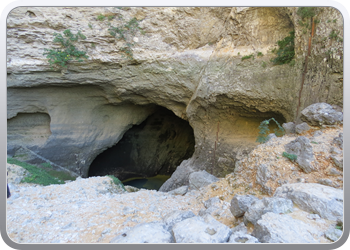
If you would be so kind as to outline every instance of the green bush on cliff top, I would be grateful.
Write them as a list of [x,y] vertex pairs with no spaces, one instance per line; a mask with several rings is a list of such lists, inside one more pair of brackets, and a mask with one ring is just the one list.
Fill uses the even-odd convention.
[[83,58],[87,59],[88,57],[84,51],[81,51],[76,48],[73,43],[77,42],[80,39],[85,40],[86,38],[79,30],[77,34],[74,34],[68,29],[63,32],[63,35],[58,33],[54,33],[54,38],[53,42],[61,44],[61,48],[51,49],[45,49],[44,55],[50,60],[48,60],[51,66],[67,68],[67,64],[71,61],[75,60],[81,63]]

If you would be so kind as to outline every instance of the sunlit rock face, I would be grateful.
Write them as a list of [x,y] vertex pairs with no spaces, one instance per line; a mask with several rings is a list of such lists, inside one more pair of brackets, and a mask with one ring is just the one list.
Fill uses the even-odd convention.
[[[235,162],[255,147],[260,122],[273,117],[281,123],[297,120],[302,109],[313,103],[324,102],[343,107],[343,44],[341,39],[330,39],[333,30],[343,38],[342,14],[334,8],[319,9],[306,74],[303,74],[311,31],[302,26],[297,12],[298,8],[274,7],[239,8],[233,7],[140,7],[126,8],[104,7],[17,7],[7,17],[7,107],[8,129],[8,154],[33,163],[50,162],[52,166],[67,169],[77,175],[87,177],[92,163],[98,155],[121,142],[124,135],[128,138],[127,132],[146,121],[160,107],[167,109],[180,119],[187,121],[194,134],[194,153],[187,148],[188,142],[181,146],[185,152],[183,158],[190,157],[186,165],[188,170],[205,170],[217,176],[222,176],[233,171]],[[53,43],[53,35],[68,29],[74,33],[81,31],[87,38],[76,43],[76,48],[86,52],[89,58],[80,62],[71,62],[66,69],[52,68],[43,54],[46,49],[59,48],[58,44]],[[132,47],[133,58],[128,60],[123,53],[123,41],[111,36],[108,28],[117,26],[123,22],[120,17],[127,21],[135,17],[143,31],[137,30],[129,39],[136,44]],[[295,65],[274,65],[269,61],[276,56],[272,51],[278,42],[295,30]],[[100,21],[98,15],[104,15],[107,19]],[[180,163],[173,160],[171,168]],[[171,123],[172,119],[164,119],[164,123]],[[254,55],[244,61],[243,56]],[[186,183],[186,179],[173,181]],[[301,91],[301,84],[304,76],[304,83]]]

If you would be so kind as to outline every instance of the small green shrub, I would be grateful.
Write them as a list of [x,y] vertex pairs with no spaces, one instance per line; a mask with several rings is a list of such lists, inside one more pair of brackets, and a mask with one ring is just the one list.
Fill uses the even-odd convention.
[[270,119],[262,121],[259,126],[258,128],[259,130],[259,134],[257,138],[256,142],[263,143],[265,143],[267,140],[267,136],[268,136],[270,131],[269,127],[270,121],[274,121],[278,127],[278,129],[275,129],[274,132],[276,136],[281,136],[285,134],[285,130],[281,126],[274,118],[270,118]]
[[290,63],[293,58],[295,54],[294,45],[295,32],[293,31],[288,34],[290,35],[284,38],[284,39],[277,42],[277,43],[279,47],[277,51],[276,50],[277,57],[271,60],[274,64],[279,65],[286,64]]
[[338,32],[333,29],[330,34],[329,37],[331,39],[337,39],[338,37],[339,32],[340,34],[339,30]]
[[245,60],[252,58],[253,58],[254,61],[254,55],[253,54],[249,54],[251,55],[243,56],[241,59],[242,61]]
[[97,20],[102,21],[104,21],[106,18],[107,17],[102,14],[100,14],[97,16]]
[[[111,25],[110,26],[108,30],[111,36],[115,37],[116,38],[125,42],[125,46],[121,48],[120,49],[128,59],[133,59],[133,54],[132,47],[136,44],[132,42],[132,37],[136,34],[137,30],[141,32],[141,34],[145,34],[142,29],[143,28],[139,27],[139,23],[137,19],[136,18],[132,18],[127,22],[125,22],[120,25],[116,27],[115,27]],[[123,17],[120,14],[120,20],[124,21]]]
[[106,18],[110,21],[114,19],[115,17],[115,15],[111,15]]
[[58,67],[67,68],[68,63],[73,60],[80,62],[83,62],[82,58],[88,59],[86,52],[77,50],[73,43],[77,42],[80,39],[85,40],[86,38],[79,30],[77,34],[74,34],[68,29],[63,32],[63,35],[58,33],[54,33],[54,38],[53,42],[61,44],[61,48],[57,49],[45,49],[44,55],[46,55],[51,66]]
[[340,32],[341,31],[337,31],[333,29],[330,34],[329,37],[331,39],[333,39],[339,42],[343,42],[343,39],[342,38],[338,36]]
[[303,19],[307,18],[311,18],[315,16],[316,14],[316,7],[299,7],[297,11],[297,14]]
[[257,52],[257,56],[259,57],[263,56],[263,53],[261,52]]
[[297,160],[297,155],[293,154],[290,154],[286,152],[283,152],[282,155],[283,156],[289,159],[289,160],[295,162],[293,161]]
[[266,68],[267,65],[265,61],[262,62],[262,67],[265,68]]

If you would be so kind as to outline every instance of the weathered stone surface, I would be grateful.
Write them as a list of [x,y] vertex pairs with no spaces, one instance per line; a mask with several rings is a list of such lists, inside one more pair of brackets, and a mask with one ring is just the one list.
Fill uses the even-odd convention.
[[296,161],[301,169],[303,169],[304,172],[309,173],[317,170],[316,168],[311,162],[315,160],[312,147],[309,139],[303,136],[299,136],[298,138],[291,142],[285,145],[285,149],[287,153],[297,155],[297,157]]
[[330,149],[330,153],[335,154],[340,154],[343,152],[336,147],[331,147]]
[[242,233],[246,234],[247,232],[247,228],[244,223],[245,222],[241,222],[240,224],[233,228],[231,228],[232,234],[239,232]]
[[319,178],[318,183],[324,185],[333,187],[331,186],[333,186],[333,182],[331,180],[327,179],[320,179]]
[[274,197],[281,197],[285,198],[290,199],[302,209],[310,213],[314,213],[318,214],[323,218],[330,220],[336,220],[343,217],[343,190],[337,189],[319,184],[313,183],[296,183],[294,184],[286,184],[281,187],[277,188]]
[[195,172],[190,174],[189,179],[189,188],[192,189],[200,189],[200,188],[208,185],[214,182],[217,182],[219,179],[205,171],[204,169],[203,171]]
[[334,138],[333,143],[335,144],[342,149],[343,149],[343,133],[340,133],[339,136]]
[[283,213],[289,213],[293,211],[293,204],[291,200],[282,198],[263,198],[263,199],[253,202],[244,215],[244,220],[245,224],[251,223],[255,225],[256,224],[258,220],[260,220],[262,215],[266,213],[270,212],[278,214]]
[[310,130],[310,129],[309,125],[305,122],[302,123],[297,125],[296,124],[295,129],[296,133],[300,134],[306,131]]
[[227,242],[231,234],[231,229],[221,223],[217,221],[210,215],[206,215],[203,217],[196,216],[182,221],[175,224],[172,229],[176,244],[177,243],[222,243]]
[[222,201],[218,198],[220,197],[212,197],[204,202],[204,204],[205,208],[201,209],[198,213],[199,216],[204,216],[208,214],[216,218],[216,217],[227,218],[231,219],[232,217],[232,215],[229,209],[230,209],[230,205],[228,202]]
[[282,215],[269,212],[263,215],[261,220],[257,222],[252,233],[253,236],[257,238],[260,242],[265,243],[318,243],[319,241],[312,236],[320,234],[316,229],[301,221],[294,219],[287,215]]
[[320,130],[316,130],[313,134],[313,136],[314,138],[322,135],[324,133]]
[[284,129],[286,134],[294,134],[296,132],[295,128],[296,126],[294,122],[289,122],[287,123],[283,123],[282,126]]
[[178,195],[184,195],[186,194],[188,190],[188,186],[184,186],[180,187],[171,191],[169,191],[169,194]]
[[331,228],[325,232],[325,237],[334,242],[336,241],[342,236],[343,232],[342,230],[334,228],[333,226],[332,228]]
[[254,237],[248,234],[241,232],[235,232],[237,233],[233,233],[230,237],[228,243],[260,243],[257,238]]
[[268,180],[272,177],[272,174],[269,169],[269,166],[265,164],[260,164],[257,169],[256,179],[256,183],[261,185],[262,189],[262,191],[266,194],[272,195],[272,191],[270,187],[265,184],[269,181]]
[[302,110],[300,119],[302,120],[313,126],[327,125],[331,125],[335,124],[342,123],[343,119],[343,115],[342,112],[339,112],[334,109],[333,108],[330,104],[324,103],[315,103]]
[[221,202],[219,198],[220,197],[214,196],[216,197],[213,197],[205,201],[204,204],[205,208],[207,208],[207,209],[213,206],[219,207],[221,206]]
[[231,205],[230,210],[234,217],[239,217],[243,216],[245,212],[246,212],[253,202],[259,200],[258,198],[252,195],[235,195],[231,201]]
[[166,228],[169,232],[175,224],[186,219],[196,216],[195,215],[192,211],[172,211],[163,218],[163,222],[165,223],[166,227]]
[[331,155],[331,158],[336,166],[340,169],[343,169],[343,157],[339,155]]
[[109,243],[170,243],[174,242],[173,238],[170,232],[165,229],[165,224],[156,222],[152,222],[150,223],[143,223],[138,225],[134,227],[128,231],[122,233],[118,236],[112,239]]
[[342,173],[335,168],[331,168],[329,171],[329,175],[335,176],[342,175]]

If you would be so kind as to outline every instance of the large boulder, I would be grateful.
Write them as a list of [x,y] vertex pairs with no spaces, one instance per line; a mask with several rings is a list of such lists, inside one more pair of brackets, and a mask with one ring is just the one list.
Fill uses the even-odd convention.
[[272,195],[272,188],[265,184],[271,179],[272,175],[269,165],[265,164],[260,164],[257,169],[256,178],[256,183],[260,185],[261,185],[262,191],[264,193],[270,195]]
[[163,222],[165,223],[166,227],[167,230],[171,230],[172,227],[177,223],[184,220],[195,216],[195,214],[191,211],[180,211],[176,210],[169,213],[163,218]]
[[208,214],[214,217],[217,216],[218,216],[221,218],[232,218],[232,215],[229,209],[230,209],[230,205],[228,202],[222,201],[218,198],[220,197],[212,197],[204,202],[204,207],[206,208],[201,209],[198,213],[199,216],[204,216],[207,214]]
[[300,134],[309,130],[310,130],[310,126],[305,122],[302,123],[295,126],[295,130],[297,134]]
[[166,192],[174,190],[183,186],[188,186],[189,180],[189,175],[195,171],[192,167],[192,162],[189,160],[184,160],[176,169],[168,180],[164,182],[162,186],[159,189],[159,191],[164,192]]
[[296,161],[301,169],[305,172],[308,173],[312,172],[317,170],[315,166],[311,162],[315,160],[312,146],[309,139],[303,136],[299,136],[298,138],[285,145],[285,149],[287,153],[296,155],[297,157]]
[[324,103],[316,103],[309,106],[303,110],[301,112],[301,117],[300,115],[301,120],[306,122],[310,125],[315,126],[328,125],[332,125],[342,123],[343,119],[343,113],[335,110],[330,104]]
[[210,215],[206,215],[202,217],[197,216],[187,219],[177,223],[173,226],[172,230],[176,243],[222,243],[227,242],[231,234],[230,228],[223,224],[217,221]]
[[193,190],[197,190],[210,184],[214,182],[216,182],[220,180],[216,177],[203,170],[203,171],[194,172],[190,174],[189,179],[189,188]]
[[247,211],[244,216],[244,220],[245,224],[252,223],[252,224],[256,224],[258,220],[260,220],[263,214],[270,212],[278,214],[283,213],[288,213],[293,211],[293,202],[289,199],[279,198],[273,197],[271,198],[267,197],[260,200],[256,201],[251,205]]
[[246,212],[253,202],[260,200],[256,197],[252,195],[236,195],[232,198],[231,203],[231,205],[230,210],[234,217],[239,217],[243,216],[245,212]]
[[284,129],[286,134],[294,134],[296,131],[296,126],[294,122],[289,122],[287,123],[283,123],[282,126]]
[[319,241],[313,237],[314,235],[319,237],[323,234],[316,229],[305,223],[299,220],[294,219],[287,215],[282,215],[270,212],[263,215],[261,219],[257,222],[252,233],[253,236],[257,238],[260,242],[265,243],[319,243]]
[[310,213],[314,213],[319,214],[322,218],[335,221],[338,219],[342,220],[343,214],[343,197],[344,193],[343,190],[338,189],[331,187],[319,184],[313,183],[296,183],[292,184],[286,184],[282,186],[277,188],[275,192],[274,197],[281,197],[285,198],[290,199],[297,205],[302,209]]

